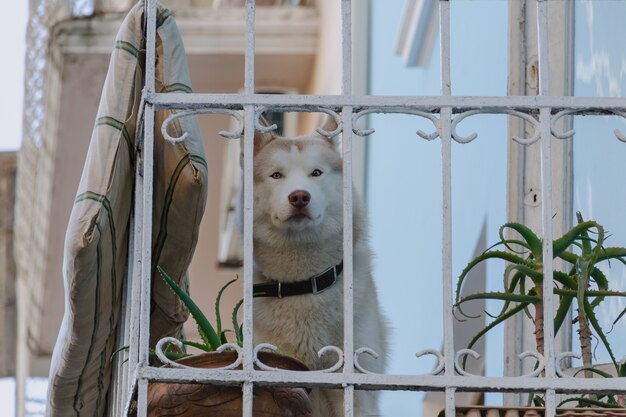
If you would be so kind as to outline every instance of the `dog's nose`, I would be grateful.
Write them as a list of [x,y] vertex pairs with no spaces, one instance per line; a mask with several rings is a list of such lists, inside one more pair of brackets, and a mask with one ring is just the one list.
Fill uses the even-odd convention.
[[308,205],[311,199],[310,193],[304,190],[297,190],[288,195],[288,199],[290,204],[294,207],[298,209],[302,209]]

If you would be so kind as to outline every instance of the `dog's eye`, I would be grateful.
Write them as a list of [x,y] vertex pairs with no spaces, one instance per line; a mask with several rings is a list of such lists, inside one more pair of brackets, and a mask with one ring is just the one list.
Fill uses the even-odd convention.
[[271,178],[275,179],[279,179],[283,177],[283,175],[278,171],[275,172],[270,175]]
[[314,177],[318,177],[322,175],[322,171],[318,169],[316,169],[312,171],[311,176]]

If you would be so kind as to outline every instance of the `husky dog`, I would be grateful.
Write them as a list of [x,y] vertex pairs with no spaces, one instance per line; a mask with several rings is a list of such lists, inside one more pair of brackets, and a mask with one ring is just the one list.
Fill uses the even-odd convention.
[[[256,132],[254,143],[254,246],[255,276],[254,327],[255,343],[272,343],[280,350],[302,360],[313,370],[327,369],[338,361],[333,352],[318,358],[318,351],[325,346],[343,347],[343,300],[342,261],[343,257],[342,160],[335,141],[316,133],[306,136],[291,138]],[[379,373],[384,373],[387,335],[386,322],[380,310],[370,264],[372,256],[367,240],[365,213],[361,204],[355,197],[353,222],[354,330],[354,348],[369,347],[380,355],[376,360],[364,354],[359,360],[365,369]],[[311,393],[314,417],[344,416],[343,390],[315,389]],[[377,392],[355,391],[355,416],[379,415]],[[332,132],[337,126],[330,117],[324,129]]]

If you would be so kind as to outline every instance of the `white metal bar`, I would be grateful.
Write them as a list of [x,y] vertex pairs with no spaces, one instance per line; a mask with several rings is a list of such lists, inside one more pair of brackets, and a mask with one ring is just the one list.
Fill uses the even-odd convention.
[[[353,228],[352,139],[352,109],[349,105],[342,108],[343,128],[342,144],[343,174],[343,255],[344,268],[343,272],[344,288],[344,360],[343,373],[349,374],[354,372],[354,316],[353,309],[354,305],[353,294]],[[341,5],[342,37],[342,95],[346,97],[352,95],[352,0],[342,0]],[[344,417],[350,417],[354,416],[354,386],[348,385],[344,389]]]
[[626,98],[620,97],[539,96],[367,96],[319,95],[265,94],[229,94],[197,93],[185,94],[171,93],[167,94],[156,93],[146,96],[146,100],[159,108],[194,109],[205,107],[219,107],[239,109],[246,105],[316,107],[322,106],[337,109],[343,106],[352,106],[356,108],[369,107],[410,107],[416,110],[435,111],[442,107],[451,107],[456,112],[472,109],[516,109],[529,112],[542,107],[549,107],[555,112],[563,109],[586,110],[597,112],[626,111]]
[[147,409],[148,401],[147,397],[148,391],[148,380],[144,379],[140,379],[138,385],[137,409],[137,417],[147,417]]
[[[243,148],[244,152],[244,210],[244,281],[243,285],[244,291],[244,321],[243,330],[244,344],[243,349],[244,353],[243,366],[244,370],[254,370],[253,295],[253,181],[253,165],[254,137],[255,129],[254,125],[255,109],[254,105],[247,105],[245,109]],[[246,94],[255,94],[255,80],[254,76],[255,64],[255,0],[246,0],[246,37],[244,90]],[[253,417],[253,395],[254,387],[251,381],[245,381],[242,388],[243,392],[243,404],[242,417]]]
[[[244,370],[250,370],[254,369],[253,322],[253,198],[253,163],[254,141],[254,119],[255,115],[254,106],[246,106],[245,110],[243,146],[243,177],[244,185],[243,189],[244,205],[243,209],[244,223],[244,234],[243,297],[244,301],[243,308],[243,350],[244,354],[243,365]],[[252,385],[245,383],[243,389],[244,417],[252,417]]]
[[[247,105],[245,109],[243,150],[244,154],[243,166],[244,196],[244,206],[243,210],[244,220],[244,323],[243,331],[244,335],[244,369],[253,369],[253,295],[252,291],[253,283],[253,169],[254,135],[255,129],[254,125],[255,109],[253,105]],[[247,0],[246,4],[247,10],[247,25],[254,24],[254,1]],[[253,72],[249,72],[246,64],[246,89],[254,89]],[[246,62],[251,59],[254,53],[253,38],[251,44],[249,41],[246,53]]]
[[545,410],[544,417],[554,417],[556,414],[557,402],[556,391],[553,389],[547,389],[545,399]]
[[447,97],[451,95],[450,59],[450,14],[449,9],[450,5],[448,0],[439,0],[439,8],[440,48],[440,91],[442,96]]
[[352,94],[352,17],[352,0],[342,0],[341,3],[342,25],[342,93],[344,96],[348,96]]
[[[143,181],[140,160],[138,157],[135,178],[134,212],[131,221],[131,230],[133,231],[132,242],[132,270],[130,276],[131,281],[130,290],[132,300],[140,300],[141,296],[141,279],[142,275],[141,260],[142,219],[143,207]],[[128,369],[128,375],[129,381],[133,381],[133,377],[136,375],[139,362],[139,339],[140,303],[130,301],[129,305],[130,307],[130,317],[128,329],[129,344]],[[127,394],[126,407],[128,408],[132,400],[133,390],[128,389]],[[129,389],[133,382],[131,382],[127,385]]]
[[[343,271],[344,309],[344,360],[343,373],[349,374],[354,372],[354,314],[353,309],[354,305],[353,294],[353,205],[352,174],[352,108],[346,105],[342,112],[344,131],[342,139],[343,165],[343,261],[344,267]],[[353,387],[346,387],[344,393],[345,417],[353,416]]]
[[245,6],[246,8],[246,39],[244,83],[244,91],[248,94],[254,94],[255,90],[255,78],[254,74],[255,68],[255,0],[246,0]]
[[[142,182],[143,186],[141,202],[142,206],[140,219],[141,223],[141,242],[140,246],[141,272],[139,288],[140,292],[139,303],[139,350],[138,371],[148,366],[148,350],[150,339],[150,296],[152,268],[152,209],[154,165],[154,114],[155,110],[153,104],[145,104],[144,109],[144,137],[142,153],[143,171]],[[146,48],[146,73],[144,82],[145,94],[154,93],[155,77],[156,49],[156,0],[147,0],[146,4],[147,8],[145,12],[147,16],[146,29],[147,33]],[[140,379],[137,386],[137,417],[143,417],[147,416],[148,380]]]
[[[452,138],[451,123],[452,111],[450,107],[444,107],[440,109],[439,135],[441,140],[442,176],[442,293],[443,325],[444,329],[443,352],[445,364],[445,376],[451,376],[455,374],[454,363],[454,342],[452,308],[453,291],[452,286],[452,209],[451,204],[452,200],[451,183],[451,152]],[[446,0],[439,0],[440,29],[440,92],[442,97],[449,97],[451,93],[450,62],[450,3]],[[445,391],[445,417],[455,417],[455,389],[448,387]]]
[[[141,241],[141,252],[140,256],[141,262],[139,334],[139,367],[148,365],[150,299],[151,281],[152,215],[153,189],[154,128],[155,120],[155,110],[153,105],[147,103],[144,108],[144,140],[142,152],[143,172],[143,185],[141,227],[142,234]],[[156,0],[147,0],[147,16],[146,29],[147,33],[146,48],[146,68],[144,84],[146,95],[154,91],[156,52]]]
[[152,261],[151,257],[152,233],[153,172],[154,144],[154,122],[155,114],[153,106],[149,104],[145,106],[144,121],[144,145],[142,150],[143,162],[142,230],[141,249],[140,317],[139,334],[139,367],[144,366],[148,364],[148,357],[150,322],[150,301]]
[[[552,246],[553,234],[552,181],[552,140],[550,116],[551,110],[547,108],[540,108],[541,147],[542,228],[543,236],[543,325],[544,349],[543,354],[546,360],[545,374],[547,378],[556,378],[554,324],[553,267],[553,253]],[[550,94],[549,83],[549,74],[548,3],[543,0],[537,0],[537,28],[539,96]],[[546,390],[545,417],[554,417],[556,413],[556,395],[553,389]]]
[[[552,199],[552,147],[551,120],[549,108],[540,108],[540,118],[542,149],[541,155],[542,211],[542,226],[544,243],[543,247],[544,271],[543,293],[544,313],[544,328],[545,348],[544,355],[547,361],[546,372],[546,377],[555,377],[554,327],[553,322],[554,309],[553,282],[553,266],[552,262],[553,256],[552,247],[553,233],[552,220],[553,216]],[[537,2],[538,14],[538,40],[539,62],[539,95],[549,94],[549,74],[548,27],[547,4],[546,0],[541,0]]]
[[509,392],[513,391],[534,392],[553,390],[559,393],[579,393],[583,391],[612,394],[626,393],[626,378],[596,378],[590,379],[570,378],[517,377],[453,376],[372,374],[352,373],[327,373],[295,371],[279,372],[252,370],[248,371],[242,370],[181,369],[148,367],[141,369],[139,377],[149,380],[160,380],[174,382],[196,382],[200,380],[210,383],[220,383],[224,385],[238,385],[248,381],[258,386],[276,385],[281,386],[336,388],[346,385],[354,385],[357,389],[428,391],[450,388],[463,391]]

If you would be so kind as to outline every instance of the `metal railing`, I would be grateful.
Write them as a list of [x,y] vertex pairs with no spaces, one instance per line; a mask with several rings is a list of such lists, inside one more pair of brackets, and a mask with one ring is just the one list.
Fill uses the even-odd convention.
[[[243,417],[252,417],[253,389],[255,385],[273,385],[308,387],[343,388],[345,416],[354,416],[354,389],[376,390],[441,391],[445,393],[445,417],[455,416],[455,395],[457,391],[538,392],[546,394],[546,417],[555,416],[557,393],[626,393],[626,384],[619,384],[613,379],[583,379],[562,377],[560,360],[572,353],[556,355],[554,341],[552,279],[553,267],[550,262],[543,263],[543,290],[545,346],[544,353],[526,352],[520,360],[530,355],[540,364],[531,374],[513,377],[491,377],[467,374],[458,363],[467,350],[454,352],[453,317],[451,152],[452,142],[467,143],[477,135],[463,137],[456,132],[456,126],[464,119],[480,113],[505,114],[525,120],[535,129],[532,137],[513,139],[523,144],[541,143],[541,182],[543,259],[552,259],[552,181],[551,177],[552,137],[565,138],[573,133],[554,132],[555,122],[567,114],[613,114],[626,117],[626,99],[549,96],[547,0],[537,1],[537,29],[539,48],[539,95],[511,97],[452,97],[450,75],[450,2],[439,0],[441,69],[440,97],[352,96],[352,55],[351,0],[341,0],[342,16],[342,92],[337,96],[255,94],[254,63],[255,35],[254,29],[255,1],[246,0],[245,90],[243,94],[162,94],[154,91],[156,1],[148,0],[146,14],[148,21],[146,79],[143,97],[145,122],[143,172],[137,174],[135,221],[135,263],[133,269],[132,298],[141,302],[131,304],[131,323],[139,323],[138,330],[130,328],[130,380],[138,389],[138,417],[146,417],[148,384],[152,381],[189,382],[200,380],[208,383],[241,385],[243,390]],[[153,151],[155,111],[163,108],[197,112],[224,112],[236,117],[241,127],[231,134],[237,137],[243,129],[243,146],[244,198],[244,259],[243,348],[237,348],[243,369],[202,369],[156,368],[148,365],[148,356],[151,261]],[[255,364],[262,366],[253,343],[252,238],[253,222],[253,140],[255,128],[260,128],[258,117],[267,108],[286,111],[326,112],[336,118],[342,132],[343,175],[344,347],[326,347],[337,353],[338,361],[331,369],[309,372],[255,370]],[[402,113],[425,118],[433,123],[433,133],[418,132],[422,138],[441,141],[442,173],[442,271],[444,342],[442,351],[431,349],[420,351],[418,355],[434,355],[438,361],[433,372],[423,375],[395,375],[370,373],[359,364],[359,356],[368,349],[355,349],[353,342],[352,173],[351,150],[353,135],[368,135],[373,131],[354,128],[356,119],[368,113]],[[624,135],[616,131],[618,139],[624,141]],[[242,109],[243,119],[235,116]]]

